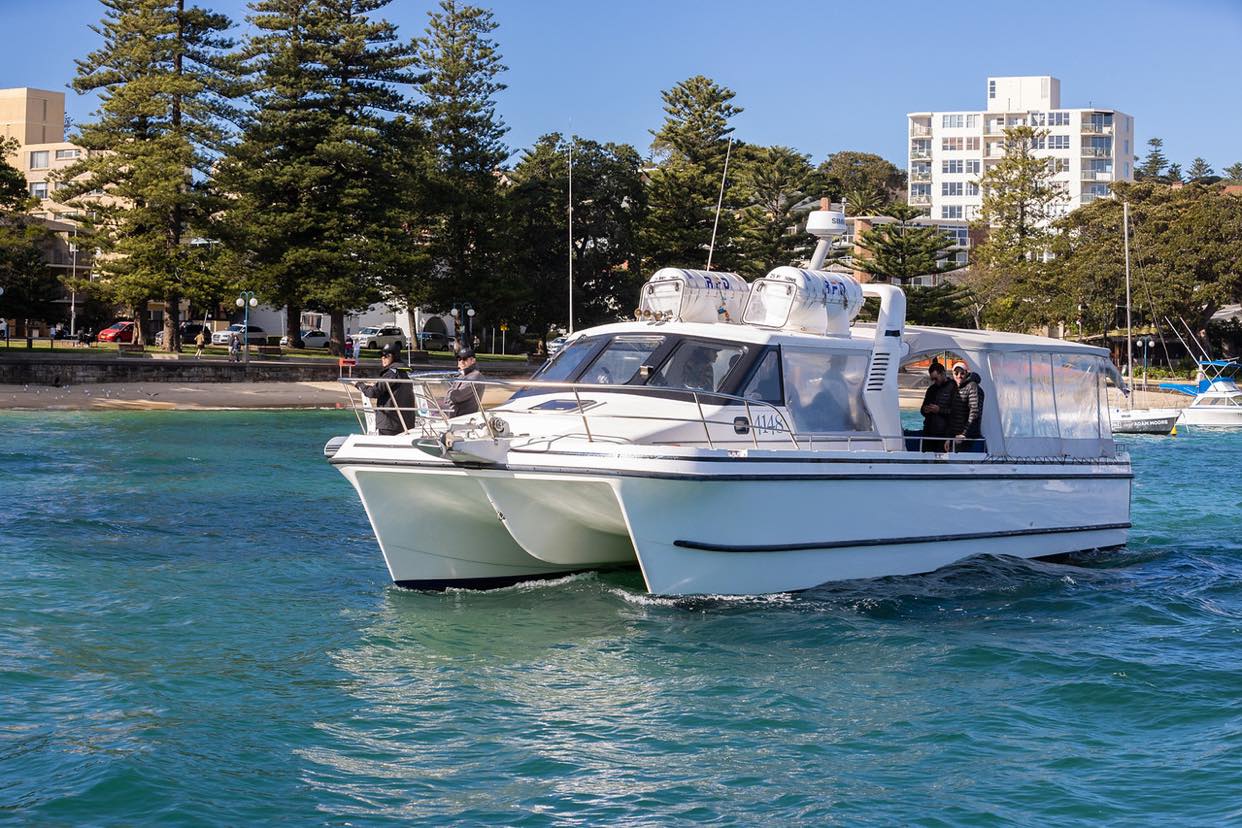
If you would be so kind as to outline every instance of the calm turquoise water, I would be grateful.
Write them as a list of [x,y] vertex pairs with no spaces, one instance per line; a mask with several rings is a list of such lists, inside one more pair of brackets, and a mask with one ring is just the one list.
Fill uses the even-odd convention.
[[632,573],[483,593],[417,594],[392,588],[354,492],[321,458],[321,444],[353,423],[341,412],[179,413],[4,414],[0,442],[0,823],[43,825],[162,825],[484,823],[527,825],[804,824],[1242,824],[1242,435],[1197,433],[1129,442],[1136,468],[1133,541],[1128,551],[1071,566],[982,557],[928,576],[831,587],[793,597],[675,602],[646,598]]

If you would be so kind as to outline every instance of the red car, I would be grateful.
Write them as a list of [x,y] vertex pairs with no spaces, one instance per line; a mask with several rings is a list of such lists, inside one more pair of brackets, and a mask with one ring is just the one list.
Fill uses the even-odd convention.
[[119,321],[100,332],[96,340],[100,342],[132,343],[135,341],[137,329],[134,322],[130,321]]

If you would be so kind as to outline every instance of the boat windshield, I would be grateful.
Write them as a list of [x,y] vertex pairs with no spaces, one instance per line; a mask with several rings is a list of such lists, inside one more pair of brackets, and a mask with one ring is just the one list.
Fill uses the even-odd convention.
[[536,379],[550,381],[566,381],[574,375],[582,364],[595,350],[598,343],[597,339],[584,338],[576,340],[560,350],[553,359],[536,374]]
[[634,378],[640,368],[656,350],[664,344],[666,337],[662,335],[640,335],[617,335],[590,365],[579,381],[592,384],[625,384]]

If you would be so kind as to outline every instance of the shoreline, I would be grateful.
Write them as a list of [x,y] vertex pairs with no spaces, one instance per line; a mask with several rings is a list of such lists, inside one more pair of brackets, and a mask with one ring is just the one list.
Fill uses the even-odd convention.
[[57,387],[34,385],[0,385],[0,410],[31,411],[96,411],[121,410],[152,411],[157,410],[208,411],[252,409],[297,409],[350,408],[349,395],[339,383],[311,381],[289,382],[153,382],[89,383]]

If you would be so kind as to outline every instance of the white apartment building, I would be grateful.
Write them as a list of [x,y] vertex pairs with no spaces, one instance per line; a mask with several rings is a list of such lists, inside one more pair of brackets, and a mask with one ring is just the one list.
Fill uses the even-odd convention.
[[1048,158],[1066,195],[1058,210],[1061,214],[1109,194],[1109,182],[1133,179],[1135,150],[1133,117],[1112,108],[1061,108],[1060,80],[1050,76],[1022,77],[988,77],[987,82],[987,108],[982,111],[924,112],[908,113],[909,155],[909,204],[928,208],[932,219],[975,219],[982,203],[978,180],[1003,154],[1003,134],[1005,127],[1027,125],[1047,130],[1048,134],[1035,149],[1035,154]]

